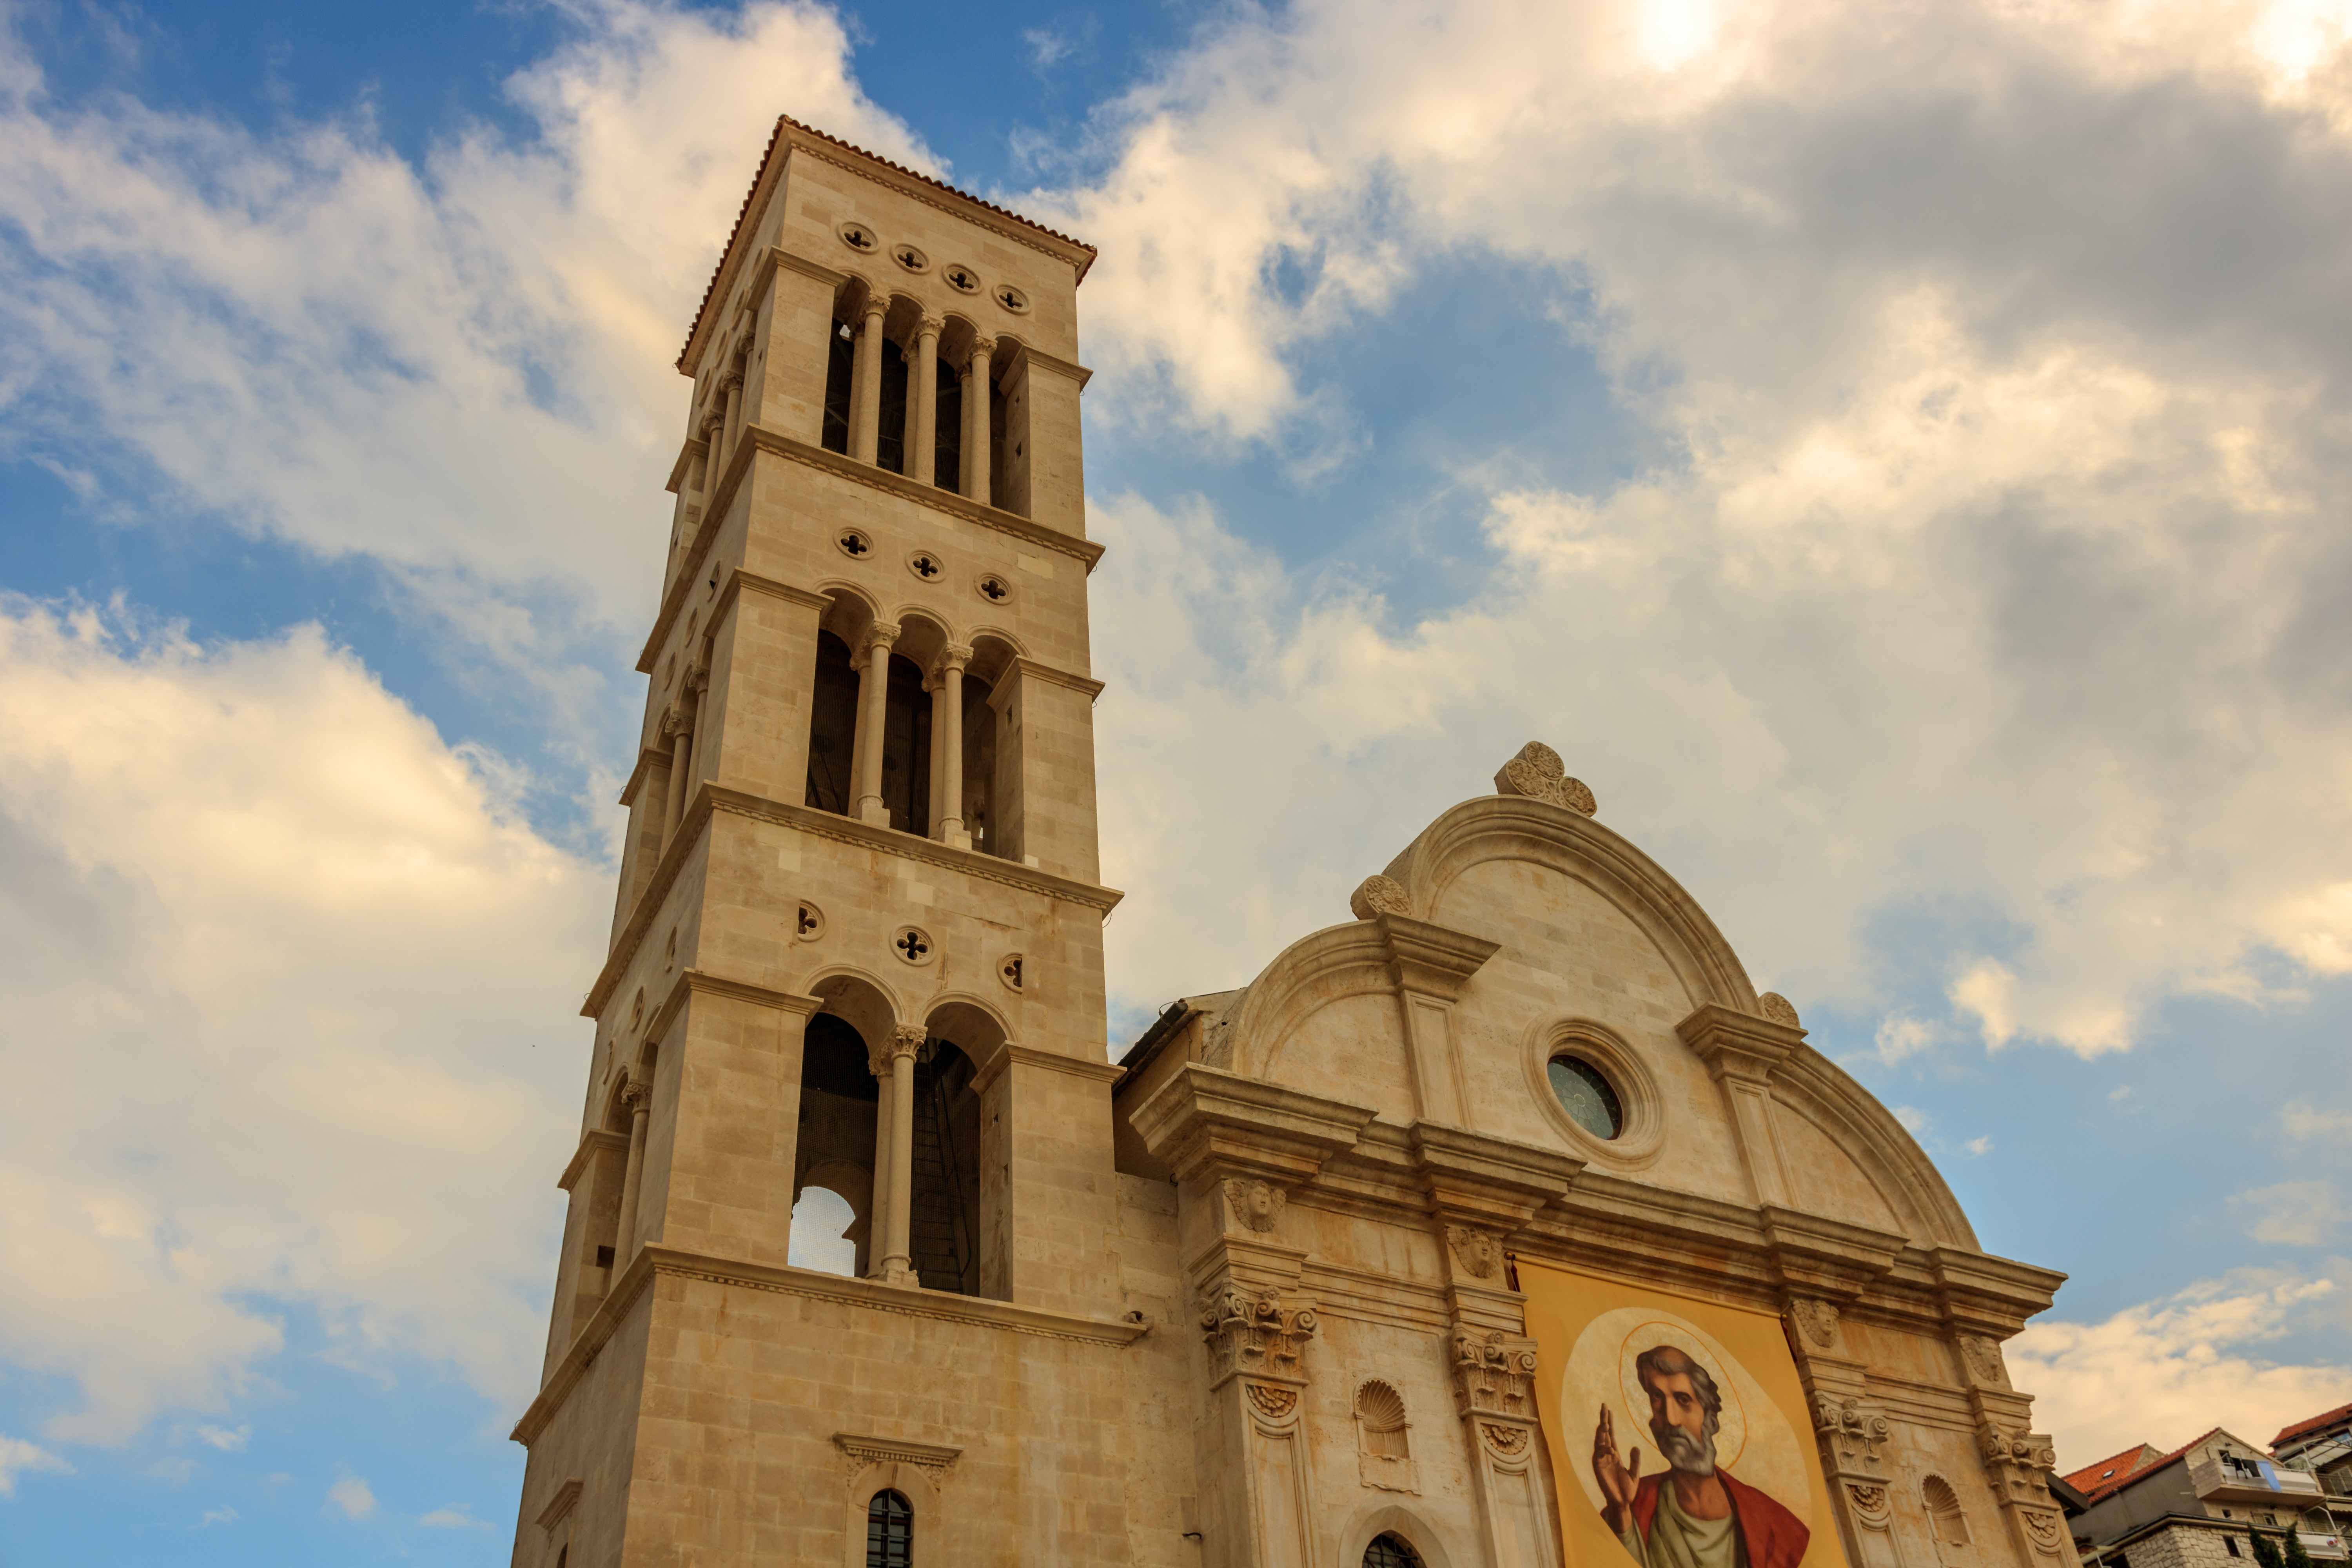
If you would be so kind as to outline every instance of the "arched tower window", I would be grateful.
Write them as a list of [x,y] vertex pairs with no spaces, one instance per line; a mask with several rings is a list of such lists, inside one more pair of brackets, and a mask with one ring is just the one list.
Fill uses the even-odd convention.
[[[848,1021],[827,1012],[811,1016],[803,1031],[791,1261],[800,1266],[864,1278],[873,1263],[872,1161],[878,1093],[864,1038]],[[803,1223],[813,1226],[822,1207],[827,1219],[839,1222],[841,1212],[807,1196],[819,1188],[833,1191],[849,1210],[848,1223],[827,1226],[830,1234],[803,1235]]]
[[826,379],[820,444],[826,449],[846,456],[848,452],[850,404],[855,362],[855,328],[848,322],[835,321],[829,343]]
[[1368,1546],[1362,1560],[1363,1568],[1422,1568],[1421,1560],[1407,1542],[1394,1533],[1385,1532],[1375,1538]]
[[1923,1496],[1937,1541],[1947,1545],[1965,1548],[1971,1542],[1965,1516],[1954,1489],[1940,1476],[1930,1475],[1923,1483]]
[[883,1490],[870,1500],[867,1515],[866,1568],[911,1568],[912,1510],[906,1498],[895,1490]]
[[908,1236],[911,1261],[925,1288],[971,1296],[980,1294],[978,1150],[981,1133],[981,1107],[971,1085],[976,1074],[971,1059],[954,1044],[934,1037],[919,1060],[915,1076],[917,1101],[913,1120],[913,1161]]
[[876,466],[890,471],[905,473],[907,465],[907,431],[911,366],[907,353],[887,344],[881,354],[881,385]]
[[934,471],[931,482],[945,491],[961,493],[961,455],[963,398],[956,369],[943,357],[936,363],[936,416],[934,447]]
[[851,666],[851,649],[831,631],[820,631],[812,705],[805,805],[845,816],[855,804],[854,752],[857,724],[858,674]]
[[889,658],[882,762],[882,795],[889,812],[890,827],[921,835],[929,826],[931,701],[919,667],[909,658],[895,653]]

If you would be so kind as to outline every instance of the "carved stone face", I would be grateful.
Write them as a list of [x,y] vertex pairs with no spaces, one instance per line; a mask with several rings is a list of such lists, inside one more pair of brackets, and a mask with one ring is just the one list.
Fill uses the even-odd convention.
[[1244,1211],[1245,1218],[1256,1228],[1263,1228],[1272,1221],[1276,1207],[1272,1186],[1262,1181],[1254,1181],[1246,1184]]

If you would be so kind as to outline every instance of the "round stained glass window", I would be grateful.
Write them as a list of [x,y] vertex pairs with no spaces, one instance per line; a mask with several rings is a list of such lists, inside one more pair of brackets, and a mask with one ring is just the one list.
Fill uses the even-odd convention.
[[1586,1131],[1602,1140],[1614,1140],[1623,1128],[1622,1100],[1605,1077],[1595,1068],[1580,1058],[1566,1055],[1553,1058],[1548,1064],[1548,1077],[1553,1092],[1569,1116]]

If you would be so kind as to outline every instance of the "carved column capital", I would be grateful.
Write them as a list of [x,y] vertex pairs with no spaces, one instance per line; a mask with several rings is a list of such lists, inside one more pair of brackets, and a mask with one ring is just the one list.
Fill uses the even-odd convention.
[[1532,1421],[1535,1412],[1530,1384],[1537,1366],[1537,1343],[1535,1339],[1490,1331],[1482,1334],[1474,1328],[1457,1328],[1453,1340],[1453,1368],[1457,1415],[1466,1418],[1474,1415]]
[[875,321],[887,314],[891,303],[889,296],[878,290],[870,290],[860,310],[861,317]]
[[645,1115],[649,1110],[652,1098],[651,1085],[643,1079],[632,1078],[621,1086],[618,1091],[619,1100],[635,1115]]
[[950,643],[942,647],[936,663],[936,668],[942,673],[951,670],[960,672],[967,669],[974,650],[969,646]]
[[917,1057],[928,1041],[929,1034],[927,1027],[921,1025],[901,1025],[895,1027],[889,1046],[889,1055],[894,1058]]
[[1891,1444],[1893,1426],[1883,1408],[1874,1402],[1822,1394],[1815,1396],[1815,1421],[1825,1461],[1833,1476],[1865,1484],[1884,1485],[1888,1472],[1881,1451]]
[[1313,1303],[1270,1289],[1255,1295],[1239,1289],[1229,1289],[1211,1298],[1199,1319],[1209,1354],[1211,1387],[1218,1387],[1236,1374],[1304,1386],[1307,1379],[1301,1353],[1320,1325]]
[[929,338],[935,341],[944,328],[945,321],[943,317],[927,310],[918,318],[915,333],[916,339]]
[[970,346],[960,374],[968,376],[986,377],[995,347],[995,340],[984,337],[975,337]]

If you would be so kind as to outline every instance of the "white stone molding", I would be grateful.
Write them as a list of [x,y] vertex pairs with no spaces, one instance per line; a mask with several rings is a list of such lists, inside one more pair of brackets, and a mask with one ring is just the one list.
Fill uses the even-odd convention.
[[960,1447],[837,1432],[832,1439],[848,1462],[853,1479],[858,1470],[872,1465],[905,1464],[919,1468],[935,1489],[963,1452]]
[[583,1480],[575,1477],[566,1480],[557,1489],[537,1517],[538,1525],[551,1535],[575,1506],[583,1490]]

